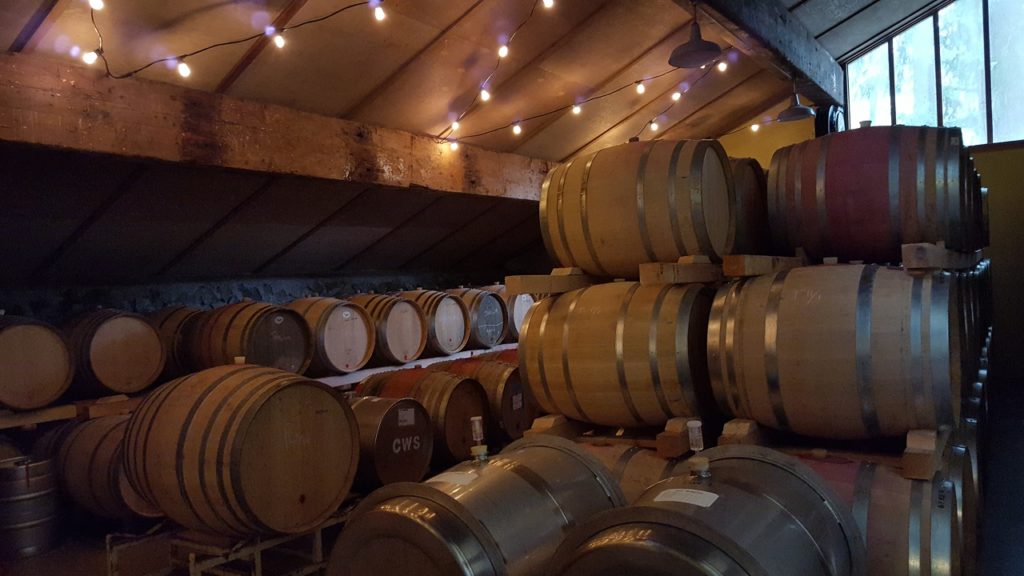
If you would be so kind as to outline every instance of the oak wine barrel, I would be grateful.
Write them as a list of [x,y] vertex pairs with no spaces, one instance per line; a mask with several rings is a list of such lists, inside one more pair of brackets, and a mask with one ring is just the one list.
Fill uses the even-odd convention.
[[77,422],[73,421],[65,421],[51,424],[49,428],[35,439],[31,449],[31,454],[33,458],[38,460],[53,459],[55,470],[58,465],[57,459],[59,450],[64,441],[65,437],[76,427]]
[[474,357],[485,359],[503,362],[519,366],[519,347],[503,349],[502,350],[492,351],[481,354]]
[[63,335],[56,329],[47,324],[27,318],[0,314],[0,406],[20,410],[29,410],[43,407],[52,403],[62,396],[71,384],[74,374],[74,361]]
[[532,576],[546,573],[546,564],[567,530],[575,524],[624,504],[621,493],[599,464],[571,442],[562,438],[541,436],[520,440],[483,462],[464,462],[420,484],[403,483],[387,486],[369,495],[352,513],[333,550],[327,568],[327,576],[368,576],[391,575],[424,576],[454,575],[467,576]]
[[770,427],[819,438],[852,439],[901,436],[914,429],[934,429],[957,422],[960,400],[960,369],[955,286],[945,272],[915,277],[899,270],[859,265],[837,265],[800,268],[722,286],[716,295],[708,327],[707,353],[713,393],[723,411],[736,417],[751,419]]
[[359,384],[356,390],[358,395],[391,398],[413,398],[427,410],[434,429],[433,462],[440,465],[448,465],[469,459],[474,442],[472,432],[471,417],[481,416],[486,426],[489,422],[486,393],[476,380],[455,374],[435,371],[428,368],[414,368],[381,373],[370,376]]
[[733,252],[739,254],[771,254],[771,236],[768,220],[767,193],[767,183],[764,171],[756,159],[749,158],[729,158],[735,187],[736,215],[736,236]]
[[768,177],[768,212],[775,248],[780,253],[792,254],[795,248],[802,247],[811,258],[836,257],[843,261],[856,260],[883,263],[900,261],[902,243],[941,242],[956,250],[972,250],[978,248],[971,238],[968,193],[965,188],[961,130],[957,128],[881,126],[834,133],[780,149],[773,155]]
[[375,326],[372,318],[363,307],[355,303],[328,297],[313,297],[296,300],[285,307],[302,315],[306,322],[311,338],[310,343],[313,353],[306,374],[319,377],[340,373],[349,373],[363,368],[371,359],[375,346]]
[[375,325],[376,343],[373,356],[376,365],[402,364],[417,360],[423,353],[427,344],[428,327],[425,314],[419,305],[408,299],[378,294],[364,294],[347,297],[348,300],[364,307],[374,320]]
[[764,448],[749,446],[726,446],[702,451],[702,473],[676,476],[654,484],[640,496],[635,505],[604,514],[580,524],[568,534],[553,558],[549,574],[571,576],[617,576],[623,574],[642,574],[646,576],[745,574],[801,576],[865,576],[869,573],[864,544],[854,518],[831,489],[817,475],[794,458]]
[[275,368],[301,374],[308,367],[313,355],[312,339],[306,321],[298,312],[271,304],[252,301],[245,301],[225,306],[203,313],[193,331],[189,348],[193,354],[192,365],[197,370],[235,363],[236,358],[244,358],[246,363]]
[[972,576],[976,573],[978,542],[978,534],[980,530],[979,512],[980,508],[979,495],[977,488],[978,479],[974,476],[971,449],[960,437],[952,435],[947,440],[942,456],[941,473],[954,485],[956,492],[956,523],[961,549],[961,563],[965,576]]
[[233,537],[281,533],[300,533],[319,525],[338,509],[351,487],[359,456],[359,435],[355,418],[347,402],[330,387],[289,372],[255,365],[232,365],[211,368],[166,383],[148,395],[131,417],[124,442],[124,461],[129,483],[144,498],[177,523],[191,529]]
[[716,140],[667,141],[653,140],[610,147],[557,166],[547,174],[541,190],[540,223],[543,240],[550,256],[563,267],[578,267],[588,274],[601,277],[638,278],[638,264],[649,262],[676,262],[680,256],[703,254],[717,260],[720,256],[732,253],[736,230],[735,196],[732,175],[724,149]]
[[510,343],[518,342],[521,327],[530,308],[535,302],[534,296],[527,294],[510,294],[507,290],[505,285],[497,283],[492,285],[481,287],[480,289],[498,294],[504,301],[508,315],[506,336],[503,342]]
[[63,493],[73,502],[94,516],[110,519],[128,519],[137,516],[152,518],[163,516],[161,512],[138,495],[128,483],[125,475],[122,445],[130,416],[121,415],[97,418],[72,425],[62,437],[56,453],[57,470],[60,476]]
[[171,306],[148,315],[149,322],[158,330],[166,352],[166,362],[160,381],[166,381],[180,376],[192,371],[192,354],[190,349],[191,335],[203,311],[187,306]]
[[134,393],[147,388],[157,380],[165,365],[165,351],[159,333],[144,317],[131,313],[108,309],[101,309],[78,316],[64,328],[77,364],[72,389],[77,396],[100,396],[115,393]]
[[685,460],[660,458],[655,451],[633,445],[619,444],[604,445],[588,444],[580,444],[585,450],[600,461],[619,484],[628,503],[635,503],[648,488],[658,482],[672,477],[689,475],[689,467]]
[[550,414],[560,414],[579,421],[618,427],[660,427],[673,417],[690,416],[713,418],[715,410],[708,382],[706,352],[707,325],[712,299],[711,291],[697,284],[645,286],[635,282],[617,282],[592,286],[542,300],[533,307],[524,325],[519,346],[521,377],[542,410]]
[[425,315],[428,327],[427,334],[427,348],[435,355],[447,356],[463,350],[469,342],[470,332],[470,314],[466,304],[460,299],[442,291],[420,290],[400,292],[396,295],[416,302],[422,309]]
[[534,401],[528,395],[519,376],[519,367],[508,363],[478,358],[468,358],[431,365],[431,368],[465,376],[478,381],[486,392],[488,398],[490,439],[503,443],[521,438],[524,432],[530,428],[539,411]]
[[504,299],[492,292],[476,289],[459,288],[446,291],[451,295],[461,299],[469,311],[470,329],[468,348],[472,349],[485,348],[491,348],[501,343],[504,338],[508,328],[508,314]]
[[57,475],[51,460],[16,457],[8,459],[0,459],[0,561],[11,561],[40,554],[54,547],[59,540]]
[[358,425],[360,444],[360,460],[355,483],[364,490],[398,482],[419,482],[426,474],[430,465],[433,448],[433,430],[429,415],[420,403],[411,398],[394,399],[364,396],[350,398],[351,407]]
[[884,465],[849,460],[845,458],[827,456],[823,458],[803,458],[803,462],[821,476],[841,496],[843,508],[852,510],[861,534],[866,543],[871,576],[907,576],[921,574],[937,576],[959,576],[961,572],[961,551],[957,525],[955,487],[939,473],[933,481],[910,480],[904,478],[894,469]]

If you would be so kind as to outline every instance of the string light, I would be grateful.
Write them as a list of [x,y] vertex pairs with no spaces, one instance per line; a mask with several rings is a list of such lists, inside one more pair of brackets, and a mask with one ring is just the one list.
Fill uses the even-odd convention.
[[486,102],[490,100],[491,96],[490,92],[485,88],[482,88],[479,97],[481,101]]
[[456,131],[460,128],[460,124],[458,120],[451,122],[451,126],[450,128],[452,132]]
[[676,91],[678,92],[674,92],[671,96],[672,101],[677,102],[681,99],[682,95],[681,92]]
[[650,130],[655,132],[658,131],[659,127],[658,123],[654,121],[651,121],[649,125],[650,129]]
[[637,94],[644,94],[646,90],[646,88],[642,81],[640,81],[636,83],[636,90]]
[[374,8],[374,16],[377,21],[382,21],[386,19],[386,14],[382,6],[379,5]]
[[82,60],[85,64],[89,65],[93,65],[98,60],[99,56],[96,51],[90,51],[82,54]]
[[760,125],[758,124],[754,124],[750,126],[751,131],[755,132],[759,131],[760,127]]
[[104,9],[105,4],[104,0],[89,0],[89,5],[92,10],[100,11]]
[[455,151],[459,150],[459,145],[458,141],[452,140],[449,144],[450,150]]
[[282,48],[286,45],[286,41],[283,35],[279,34],[275,34],[273,37],[273,42],[278,49]]
[[728,66],[727,62],[723,61],[721,61],[717,64],[717,68],[720,72],[724,72],[727,70]]
[[512,128],[513,134],[515,135],[519,135],[522,133],[522,129],[521,125],[517,123]]
[[547,9],[551,9],[554,5],[554,0],[543,0],[543,6]]
[[498,50],[498,54],[499,58],[503,58],[507,57],[509,53],[509,49],[507,45],[502,45]]
[[582,111],[582,109],[580,105],[574,105],[572,108],[572,113],[576,115],[579,115]]
[[182,61],[183,62],[179,62],[176,68],[178,73],[182,78],[189,78],[192,72],[190,67],[186,62]]

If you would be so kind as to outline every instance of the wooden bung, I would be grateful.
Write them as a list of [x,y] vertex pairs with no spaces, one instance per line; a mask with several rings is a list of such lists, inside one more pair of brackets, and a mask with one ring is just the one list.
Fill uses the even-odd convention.
[[638,278],[638,265],[647,262],[676,262],[680,256],[703,254],[717,260],[720,256],[732,253],[736,229],[735,197],[732,176],[725,150],[714,140],[668,141],[653,140],[615,146],[575,158],[568,163],[557,166],[548,173],[541,190],[540,219],[542,237],[551,258],[564,267],[576,267],[591,275],[608,278]]
[[373,363],[377,365],[386,365],[403,364],[418,359],[424,352],[428,338],[428,323],[422,308],[416,303],[408,299],[378,294],[362,294],[348,297],[347,300],[364,307],[374,320],[376,344],[373,355]]
[[137,492],[178,524],[199,531],[233,537],[304,532],[319,525],[336,512],[351,487],[359,457],[359,432],[349,403],[327,385],[282,370],[254,365],[230,365],[211,368],[167,383],[152,392],[132,415],[124,441],[124,459],[129,482]]
[[362,491],[369,491],[380,486],[397,482],[419,482],[429,470],[434,444],[433,428],[427,410],[413,398],[385,398],[364,396],[350,398],[350,403],[358,425],[360,442],[360,461],[355,483]]
[[375,345],[375,330],[373,319],[365,309],[358,304],[334,298],[323,298],[316,297],[296,300],[285,307],[301,314],[306,322],[310,335],[310,343],[313,353],[306,375],[321,377],[339,373],[349,373],[363,368],[370,360],[373,354]]
[[0,315],[0,406],[20,410],[29,410],[43,407],[54,402],[61,397],[71,384],[74,374],[74,363],[67,343],[60,331],[44,323],[23,317]]
[[416,290],[400,292],[395,295],[416,302],[423,310],[427,323],[427,349],[434,355],[451,355],[464,349],[469,341],[470,333],[470,318],[469,309],[461,299],[439,291]]
[[143,316],[110,309],[101,309],[78,316],[64,328],[78,366],[72,387],[78,397],[94,397],[116,393],[133,393],[143,390],[155,382],[163,370],[165,359],[165,351],[159,333]]
[[716,295],[708,328],[707,352],[713,391],[721,409],[732,416],[755,420],[760,424],[813,437],[849,439],[901,436],[914,429],[934,429],[957,422],[960,400],[960,371],[956,288],[947,273],[912,276],[899,270],[860,265],[837,265],[799,268],[723,286]]
[[519,343],[520,374],[533,397],[544,412],[595,424],[622,427],[662,427],[671,418],[683,416],[717,417],[708,382],[706,352],[707,322],[711,308],[712,292],[698,284],[643,286],[635,282],[617,282],[592,286],[538,302],[527,317]]
[[491,292],[476,289],[458,288],[446,292],[461,299],[468,308],[470,321],[470,334],[468,347],[472,349],[491,348],[501,343],[505,336],[508,325],[508,315],[505,303],[499,296]]
[[293,310],[266,303],[251,301],[244,301],[225,306],[203,313],[192,333],[192,341],[189,347],[192,353],[192,363],[195,370],[232,364],[236,356],[243,356],[248,363],[299,373],[304,372],[311,361],[313,354],[311,333],[304,318]]
[[372,375],[358,385],[357,394],[361,396],[374,396],[390,398],[414,398],[427,410],[434,428],[434,439],[433,462],[440,466],[447,466],[470,458],[473,444],[471,418],[475,416],[483,417],[486,426],[488,419],[487,394],[476,380],[451,373],[435,371],[427,368],[399,370]]

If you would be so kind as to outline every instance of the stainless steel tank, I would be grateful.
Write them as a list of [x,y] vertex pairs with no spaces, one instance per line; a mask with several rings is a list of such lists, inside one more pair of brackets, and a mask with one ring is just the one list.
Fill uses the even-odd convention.
[[58,539],[57,510],[57,478],[50,459],[37,460],[27,457],[18,457],[0,461],[0,560],[12,560],[42,553],[53,547]]

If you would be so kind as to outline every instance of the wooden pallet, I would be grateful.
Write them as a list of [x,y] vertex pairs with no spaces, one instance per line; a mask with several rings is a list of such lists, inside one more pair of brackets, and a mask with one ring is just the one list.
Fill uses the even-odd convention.
[[655,450],[659,457],[668,459],[681,457],[691,452],[687,429],[687,422],[697,418],[674,418],[669,420],[662,431],[655,434],[617,428],[597,426],[569,419],[560,415],[545,415],[535,419],[531,428],[524,433],[526,437],[542,434],[558,436],[575,441],[602,444],[624,444]]
[[966,252],[958,252],[947,249],[943,243],[932,244],[926,243],[902,244],[901,251],[902,266],[907,270],[958,269],[967,269],[975,267],[983,258],[982,251]]
[[[904,478],[920,480],[931,480],[942,467],[942,457],[949,434],[949,430],[911,430],[906,436],[905,448],[901,454],[893,454],[884,460],[899,468]],[[726,423],[717,441],[718,445],[741,444],[783,449],[788,452],[793,450],[778,445],[771,440],[772,434],[753,420],[743,419],[733,419]],[[803,449],[808,453],[828,450],[814,449]]]

